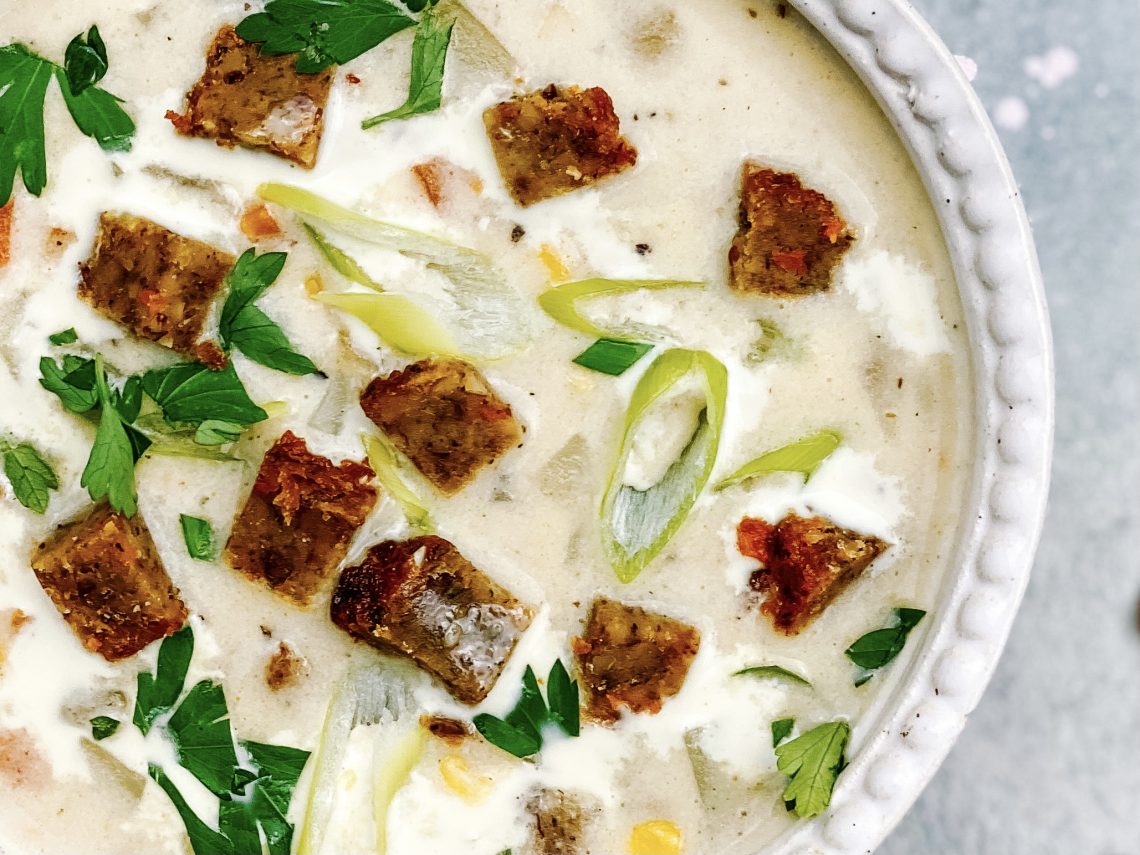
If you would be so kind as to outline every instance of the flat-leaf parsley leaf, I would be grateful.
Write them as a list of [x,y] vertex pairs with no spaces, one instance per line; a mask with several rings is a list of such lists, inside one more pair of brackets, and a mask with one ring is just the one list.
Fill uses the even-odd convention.
[[58,478],[51,466],[42,456],[35,447],[26,442],[12,445],[0,440],[0,453],[2,453],[4,473],[11,484],[16,498],[23,506],[41,515],[46,511],[50,497],[50,492],[58,488],[59,484]]
[[431,112],[439,108],[442,102],[442,88],[447,55],[455,20],[441,21],[430,9],[422,17],[413,40],[409,93],[406,102],[396,109],[370,118],[362,122],[362,129],[368,129],[387,121],[403,119],[419,114]]
[[869,680],[873,671],[883,667],[893,661],[903,649],[909,634],[925,615],[926,611],[910,608],[898,608],[894,610],[896,625],[892,627],[871,631],[858,639],[845,651],[845,655],[865,671],[856,677],[856,686],[861,685]]
[[819,815],[828,807],[837,777],[844,764],[844,750],[850,734],[850,725],[843,720],[820,725],[792,740],[776,746],[777,764],[779,771],[791,777],[783,793],[784,803],[802,819]]
[[555,660],[547,682],[550,706],[544,701],[533,669],[528,665],[524,673],[522,692],[516,706],[502,719],[482,712],[473,719],[477,730],[492,744],[520,758],[530,756],[541,750],[543,742],[542,729],[549,722],[554,723],[569,736],[578,736],[580,731],[579,690],[577,682],[571,680],[561,660]]
[[83,134],[93,137],[105,151],[129,151],[136,126],[114,95],[93,85],[106,73],[106,49],[96,27],[91,27],[84,42],[82,35],[76,37],[67,49],[66,67],[59,66],[18,43],[0,47],[0,207],[10,199],[17,170],[21,174],[25,188],[34,196],[40,195],[47,183],[44,114],[44,102],[49,81],[55,76],[72,119]]
[[180,525],[188,554],[195,560],[208,561],[213,560],[214,553],[213,530],[208,520],[181,513],[180,518]]
[[262,44],[261,51],[269,55],[297,53],[296,70],[302,73],[316,73],[331,65],[345,63],[359,56],[395,34],[415,24],[415,20],[399,7],[387,0],[269,0],[263,11],[248,16],[237,25],[236,32],[245,40]]
[[302,375],[317,373],[318,369],[308,358],[296,352],[279,326],[253,304],[277,278],[286,260],[286,253],[270,252],[257,256],[252,247],[242,254],[227,277],[229,292],[220,316],[219,330],[223,345],[228,349],[235,347],[249,358],[265,366],[291,374]]

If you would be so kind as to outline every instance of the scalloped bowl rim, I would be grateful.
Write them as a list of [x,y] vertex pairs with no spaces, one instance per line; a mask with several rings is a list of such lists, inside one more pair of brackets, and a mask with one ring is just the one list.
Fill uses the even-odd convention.
[[1052,453],[1054,406],[1052,346],[1044,288],[1026,213],[1003,149],[981,103],[952,54],[907,0],[789,0],[849,63],[879,103],[909,151],[936,210],[955,273],[969,335],[975,395],[975,463],[962,511],[962,522],[951,560],[956,568],[942,588],[924,645],[892,692],[877,701],[853,731],[849,765],[840,778],[830,808],[817,820],[799,825],[764,850],[767,855],[852,855],[874,851],[910,808],[948,754],[993,674],[1027,585],[1044,518]]

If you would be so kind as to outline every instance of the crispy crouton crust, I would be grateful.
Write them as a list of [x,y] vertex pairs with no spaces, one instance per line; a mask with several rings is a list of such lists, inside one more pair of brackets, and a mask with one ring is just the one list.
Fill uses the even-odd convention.
[[262,581],[276,592],[300,605],[305,605],[343,559],[352,538],[374,506],[379,493],[371,483],[374,473],[368,464],[346,461],[338,465],[309,451],[304,440],[287,430],[266,453],[246,504],[235,523],[225,551],[229,564],[253,580]]
[[559,789],[540,788],[531,792],[525,808],[533,817],[531,832],[531,850],[537,855],[578,855],[582,850],[583,827],[587,817],[582,805],[574,797]]
[[165,570],[149,532],[141,517],[126,518],[102,503],[85,516],[63,526],[37,547],[31,564],[39,582],[85,647],[111,661],[128,658],[152,643],[181,629],[187,618],[187,610]]
[[275,652],[270,656],[265,669],[265,679],[268,686],[272,691],[277,692],[295,685],[307,672],[308,664],[304,657],[300,656],[290,645],[284,642],[280,642]]
[[620,123],[607,92],[599,86],[583,90],[576,86],[560,87],[552,83],[544,89],[516,97],[487,109],[484,114],[484,121],[494,154],[508,189],[515,201],[524,206],[583,187],[635,165],[638,153],[620,133]]
[[597,598],[593,602],[583,636],[573,641],[578,673],[584,686],[587,714],[599,722],[614,722],[620,717],[622,706],[633,712],[659,713],[664,700],[680,692],[692,660],[699,648],[700,635],[698,630],[678,620],[605,598]]
[[204,328],[211,306],[235,260],[231,255],[200,241],[181,236],[151,221],[133,215],[102,213],[92,256],[82,265],[78,295],[102,314],[119,323],[136,335],[193,357]]
[[243,40],[231,26],[224,26],[216,35],[207,53],[205,71],[187,95],[187,111],[183,116],[169,111],[167,117],[183,135],[214,139],[220,145],[263,149],[310,169],[314,166],[323,127],[323,116],[334,72],[331,67],[315,74],[301,74],[295,70],[296,54],[272,56],[262,54],[258,45]]
[[747,161],[743,166],[739,226],[729,252],[731,286],[737,291],[785,297],[805,295],[829,290],[834,269],[854,240],[832,202],[816,191],[803,186],[795,174],[778,172]]
[[476,568],[449,542],[432,534],[402,542],[386,541],[371,548],[361,564],[343,571],[332,599],[331,616],[334,623],[351,635],[382,650],[407,655],[422,668],[440,679],[455,698],[467,704],[479,703],[491,691],[522,633],[530,625],[531,611],[510,593]]
[[499,398],[478,369],[468,363],[451,359],[428,359],[371,382],[361,395],[361,406],[366,414],[437,489],[446,494],[453,494],[468,484],[483,468],[492,464],[505,452],[521,443],[522,431],[509,406]]
[[738,547],[742,554],[760,561],[764,566],[751,574],[750,585],[753,590],[766,595],[760,611],[769,616],[775,628],[788,635],[796,635],[820,613],[890,545],[877,538],[841,528],[823,517],[802,518],[792,514],[773,526],[762,519],[744,518],[738,526]]

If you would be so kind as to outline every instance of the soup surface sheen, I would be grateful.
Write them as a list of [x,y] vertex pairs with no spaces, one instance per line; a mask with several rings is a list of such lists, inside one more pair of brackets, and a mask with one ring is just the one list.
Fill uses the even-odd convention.
[[[49,184],[39,200],[17,190],[11,260],[0,275],[0,436],[32,440],[53,463],[62,484],[43,517],[17,506],[6,483],[0,506],[0,620],[17,608],[30,619],[0,642],[0,852],[187,853],[185,829],[167,796],[145,777],[148,761],[178,769],[170,746],[129,726],[137,672],[154,667],[159,644],[115,664],[85,650],[38,584],[28,562],[36,545],[91,502],[79,484],[94,431],[37,383],[49,335],[74,326],[81,344],[127,374],[172,360],[76,299],[77,265],[89,255],[101,211],[132,212],[236,254],[250,246],[238,219],[262,182],[293,183],[375,217],[440,235],[488,253],[533,310],[517,322],[527,346],[480,368],[526,430],[524,442],[451,498],[428,494],[437,531],[478,567],[537,611],[491,695],[473,711],[424,676],[414,685],[421,711],[469,721],[475,711],[504,715],[515,704],[526,665],[544,678],[557,657],[569,664],[589,603],[600,594],[674,617],[700,629],[702,643],[682,689],[655,714],[626,715],[612,728],[586,722],[576,740],[548,728],[542,754],[523,762],[475,736],[456,747],[433,737],[392,802],[388,818],[388,855],[537,854],[527,800],[537,786],[562,790],[584,806],[581,852],[625,853],[635,825],[663,819],[681,829],[683,853],[758,852],[799,820],[784,807],[769,723],[794,717],[799,732],[838,718],[853,723],[852,752],[922,641],[922,624],[899,659],[858,689],[845,648],[903,606],[931,610],[944,580],[970,462],[970,373],[961,307],[936,217],[907,154],[874,102],[844,63],[803,20],[771,3],[569,0],[470,0],[468,6],[517,59],[519,80],[488,78],[454,48],[439,111],[362,131],[360,121],[404,101],[411,30],[336,70],[317,167],[307,172],[273,156],[178,136],[163,113],[181,109],[215,31],[248,15],[242,2],[4,2],[4,36],[56,59],[72,36],[97,22],[111,60],[103,86],[121,97],[138,126],[132,151],[108,156],[76,130],[54,89],[46,107]],[[310,299],[305,280],[336,278],[284,210],[275,210],[286,237],[260,247],[288,251],[284,272],[258,304],[330,378],[291,376],[233,357],[253,400],[279,403],[235,445],[236,463],[150,455],[137,464],[139,510],[189,611],[197,645],[187,684],[209,676],[223,683],[235,731],[244,739],[314,749],[332,692],[349,664],[385,661],[328,620],[331,581],[308,608],[298,608],[217,561],[191,560],[178,522],[181,513],[208,519],[224,544],[266,449],[288,428],[332,460],[362,459],[361,435],[376,432],[354,401],[362,385],[411,361],[382,346],[366,326]],[[634,582],[619,583],[603,549],[598,513],[632,391],[652,355],[617,379],[572,364],[590,340],[544,316],[532,299],[555,282],[594,278],[704,280],[704,289],[648,291],[594,304],[595,319],[631,318],[663,328],[668,343],[711,352],[729,371],[727,412],[714,474],[683,527]],[[551,83],[604,87],[639,158],[636,167],[564,196],[521,209],[507,193],[482,126],[486,107]],[[741,163],[748,159],[792,172],[833,201],[856,236],[827,293],[799,299],[742,296],[727,288],[727,250],[737,225]],[[747,581],[756,564],[737,550],[736,526],[745,515],[776,522],[792,510],[884,539],[892,547],[800,634],[785,637],[760,613]],[[370,735],[359,728],[350,740],[324,854],[375,852]],[[809,481],[785,472],[717,492],[712,486],[756,455],[827,427],[844,439]],[[351,566],[375,543],[412,535],[397,503],[383,495],[348,551]],[[471,173],[445,205],[433,208],[409,168],[437,157]],[[414,291],[419,271],[404,258],[345,241],[377,281]],[[266,665],[283,641],[306,660],[303,677],[278,692],[266,685]],[[668,430],[636,451],[626,480],[656,481]],[[207,824],[217,820],[217,802],[188,773],[170,774]],[[778,664],[809,678],[812,687],[732,675],[754,664]],[[477,795],[459,793],[444,777],[456,754],[479,781]],[[763,359],[752,354],[762,319],[779,327],[787,342]],[[329,432],[327,388],[338,381],[350,389],[337,430]],[[120,732],[97,745],[90,740],[93,713],[122,718]],[[306,774],[288,816],[299,827],[305,807]],[[52,227],[71,233],[60,252],[44,248]]]

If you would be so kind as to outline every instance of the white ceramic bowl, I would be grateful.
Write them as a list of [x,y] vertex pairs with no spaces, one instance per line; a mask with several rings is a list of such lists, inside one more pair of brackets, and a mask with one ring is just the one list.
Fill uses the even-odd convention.
[[951,53],[906,0],[790,0],[849,62],[878,101],[909,150],[937,210],[958,283],[971,343],[976,401],[976,459],[962,514],[962,531],[934,615],[936,626],[895,691],[877,702],[855,729],[849,751],[851,764],[841,777],[830,808],[818,821],[798,826],[766,851],[783,855],[853,855],[872,852],[904,815],[945,758],[992,675],[1028,580],[1046,504],[1052,447],[1053,409],[1052,347],[1042,282],[1025,211],[1004,153],[983,108]]

